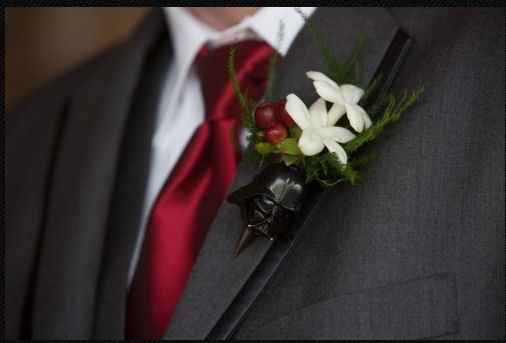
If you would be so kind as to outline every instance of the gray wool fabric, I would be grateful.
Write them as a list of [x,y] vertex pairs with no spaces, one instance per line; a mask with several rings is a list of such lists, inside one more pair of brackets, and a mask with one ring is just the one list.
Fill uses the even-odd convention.
[[[238,339],[332,339],[505,338],[504,255],[505,209],[504,159],[505,141],[505,27],[502,9],[487,8],[352,8],[320,8],[313,14],[314,22],[341,58],[347,56],[361,31],[368,38],[363,60],[365,81],[372,76],[397,30],[403,28],[414,40],[393,87],[397,89],[414,88],[423,83],[425,92],[419,103],[373,144],[378,157],[362,169],[363,179],[358,186],[340,185],[324,193],[306,219],[300,222],[295,241],[279,242],[258,240],[236,259],[232,255],[241,225],[238,207],[224,202],[208,233],[187,286],[164,338],[177,339],[229,338]],[[147,69],[153,59],[148,52],[167,34],[161,13],[155,9],[129,39],[39,91],[6,117],[6,333],[8,338],[73,339],[123,338],[127,272],[138,227],[139,200],[147,163],[144,157],[153,128],[139,117],[156,103],[157,86],[150,92],[138,93],[154,80],[157,68]],[[276,93],[281,97],[293,91],[309,104],[317,98],[305,72],[324,68],[309,30],[303,29],[279,67]],[[250,181],[256,170],[242,162],[231,190]]]

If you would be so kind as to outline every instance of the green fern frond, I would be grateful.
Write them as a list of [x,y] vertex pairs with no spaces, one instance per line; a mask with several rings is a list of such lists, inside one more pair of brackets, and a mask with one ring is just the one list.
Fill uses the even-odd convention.
[[332,79],[335,71],[339,71],[340,65],[334,55],[333,51],[329,47],[324,38],[323,35],[316,27],[313,23],[312,19],[307,17],[300,9],[296,8],[296,10],[305,22],[314,39],[315,43],[317,47],[320,51],[326,68],[327,73]]
[[382,75],[378,75],[371,81],[365,90],[364,94],[360,100],[359,104],[364,108],[369,108],[376,97],[376,96],[379,91],[380,87],[383,77]]
[[412,106],[413,106],[423,92],[423,87],[420,87],[415,90],[410,92],[406,91],[403,94],[400,99],[396,96],[391,94],[388,98],[388,103],[382,117],[375,122],[372,126],[365,130],[351,141],[343,146],[349,155],[353,153],[360,147],[373,140],[384,131],[385,127],[392,123],[398,121],[403,113]]
[[[276,80],[276,67],[279,60],[279,54],[275,52],[271,56],[269,60],[268,69],[268,78],[266,91],[264,96],[266,100],[271,101],[275,101],[273,92]],[[279,49],[283,41],[284,37],[284,24],[281,20],[278,32],[278,38],[277,45]]]
[[235,56],[236,48],[232,48],[229,53],[228,66],[228,71],[229,77],[231,81],[233,90],[235,96],[238,100],[240,104],[242,111],[242,124],[244,128],[254,131],[255,129],[255,125],[253,116],[252,112],[253,108],[251,101],[248,99],[247,95],[242,92],[239,85],[236,75],[235,64]]
[[344,63],[341,68],[339,78],[341,81],[341,83],[348,83],[356,85],[360,85],[360,60],[364,49],[366,44],[365,34],[360,33],[358,38],[358,42],[356,46],[355,46],[347,60]]
[[334,51],[330,48],[323,35],[314,24],[312,18],[308,18],[300,9],[295,9],[305,21],[308,28],[312,35],[318,49],[321,53],[326,70],[326,74],[332,79],[339,84],[351,83],[356,85],[360,84],[360,59],[366,43],[365,35],[360,34],[358,38],[358,43],[354,48],[348,58],[341,64],[336,57]]
[[269,101],[273,101],[273,92],[276,79],[276,75],[275,68],[279,59],[279,57],[277,53],[273,53],[269,60],[267,85],[264,97],[265,97],[265,99]]
[[304,165],[306,173],[306,182],[310,182],[314,181],[325,187],[329,187],[341,182],[348,182],[354,185],[358,183],[360,179],[359,173],[354,169],[353,165],[349,163],[345,165],[342,164],[334,153],[327,152],[322,154],[305,158]]

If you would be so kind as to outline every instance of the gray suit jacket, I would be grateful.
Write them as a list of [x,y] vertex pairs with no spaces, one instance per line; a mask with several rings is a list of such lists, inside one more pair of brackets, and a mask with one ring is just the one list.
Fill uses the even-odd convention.
[[[374,145],[379,157],[363,169],[364,181],[357,187],[341,185],[323,193],[294,226],[291,236],[283,241],[258,240],[235,260],[232,253],[240,231],[239,210],[224,202],[210,230],[165,338],[322,338],[505,338],[504,238],[505,52],[503,9],[458,8],[448,9],[320,8],[314,14],[315,24],[324,32],[339,56],[347,55],[361,31],[369,39],[364,58],[364,79],[369,79],[378,66],[399,27],[406,31],[415,41],[398,72],[395,88],[413,88],[422,82],[427,90],[420,103]],[[123,336],[127,273],[139,223],[153,124],[162,67],[171,54],[165,23],[159,11],[154,11],[127,40],[43,88],[7,116],[6,161],[6,333],[8,338],[119,338]],[[322,61],[306,28],[297,38],[279,69],[278,95],[294,92],[308,102],[314,100],[312,86],[303,73],[308,70],[322,70]],[[232,189],[250,180],[255,171],[242,163]]]

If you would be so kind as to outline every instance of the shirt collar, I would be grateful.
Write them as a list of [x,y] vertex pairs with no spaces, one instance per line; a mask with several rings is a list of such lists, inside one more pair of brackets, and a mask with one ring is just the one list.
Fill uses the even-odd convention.
[[[304,20],[294,7],[263,7],[256,12],[253,16],[247,18],[243,21],[244,25],[249,27],[253,31],[263,40],[276,49],[279,54],[284,57],[292,43],[304,25]],[[306,17],[310,17],[316,8],[314,7],[297,7]]]
[[191,65],[196,55],[205,42],[209,41],[212,37],[216,36],[219,32],[199,21],[188,12],[180,7],[165,7],[164,9],[170,30],[172,42],[174,48],[176,69],[181,70],[185,69],[185,65]]
[[[304,25],[304,20],[294,7],[264,7],[260,9],[253,15],[247,17],[238,24],[222,31],[215,30],[197,19],[184,9],[179,7],[165,7],[164,11],[167,18],[175,53],[175,62],[178,68],[183,69],[185,65],[191,64],[202,45],[206,43],[217,46],[249,38],[260,39],[272,46],[281,56],[285,56],[293,41]],[[315,7],[298,7],[308,18],[314,12]]]

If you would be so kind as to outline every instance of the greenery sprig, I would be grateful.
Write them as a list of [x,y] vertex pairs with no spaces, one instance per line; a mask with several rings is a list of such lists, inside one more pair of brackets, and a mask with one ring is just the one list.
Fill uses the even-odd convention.
[[[388,104],[384,110],[382,117],[372,124],[372,126],[365,130],[352,141],[343,145],[346,152],[350,154],[354,153],[359,148],[367,143],[372,141],[377,138],[377,136],[381,134],[388,125],[399,120],[402,114],[415,104],[423,92],[423,87],[420,87],[413,91],[404,91],[401,96],[392,94],[386,97],[388,100]],[[378,102],[384,102],[381,98]]]
[[237,98],[240,104],[242,111],[242,126],[246,129],[251,131],[255,131],[256,127],[254,122],[253,113],[252,101],[244,94],[240,88],[239,83],[237,79],[235,67],[235,59],[236,49],[235,47],[230,50],[229,54],[228,65],[228,74],[231,81],[232,86],[235,97]]
[[[409,92],[405,91],[401,96],[392,94],[386,96],[388,103],[381,117],[368,128],[358,135],[351,141],[345,144],[344,148],[351,157],[348,164],[344,165],[339,162],[336,155],[328,152],[318,155],[304,158],[307,182],[316,181],[326,187],[334,185],[340,182],[348,182],[353,185],[357,184],[360,180],[360,173],[354,168],[363,165],[371,160],[372,156],[360,156],[353,155],[357,150],[368,143],[376,139],[385,129],[389,125],[399,120],[402,114],[414,105],[423,92],[423,86]],[[384,99],[377,99],[378,103],[384,103]]]
[[[246,152],[247,159],[262,166],[266,163],[280,163],[297,166],[303,170],[306,176],[306,183],[317,182],[326,188],[342,182],[347,182],[353,185],[358,183],[361,178],[358,168],[371,161],[374,154],[358,155],[357,151],[362,147],[373,141],[385,131],[386,127],[398,121],[402,115],[418,101],[423,92],[423,87],[419,87],[414,90],[382,95],[381,88],[382,76],[375,77],[365,89],[360,104],[372,118],[372,125],[356,135],[354,139],[342,145],[348,156],[348,163],[342,164],[336,154],[326,151],[313,156],[304,156],[297,144],[302,132],[297,126],[289,127],[286,136],[282,141],[273,143],[266,139],[266,131],[258,127],[255,121],[255,109],[258,104],[254,102],[240,89],[234,65],[235,59],[235,49],[231,49],[229,59],[228,70],[234,93],[242,107],[242,126],[249,131],[249,143]],[[328,76],[339,85],[344,84],[360,85],[360,60],[365,47],[365,37],[360,35],[357,44],[352,50],[349,56],[342,61],[338,60],[321,33],[315,26],[303,13],[299,11],[306,21],[309,29],[321,54]],[[268,86],[265,98],[260,101],[271,100],[276,74],[275,68],[278,60],[278,55],[274,54],[269,63],[268,80]],[[349,123],[344,125],[351,128]]]

